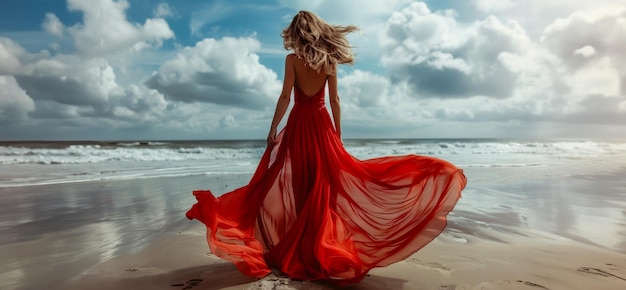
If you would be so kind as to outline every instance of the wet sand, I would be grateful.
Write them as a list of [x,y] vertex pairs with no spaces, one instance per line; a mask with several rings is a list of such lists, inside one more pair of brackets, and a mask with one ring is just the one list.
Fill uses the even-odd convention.
[[0,215],[0,289],[67,289],[61,285],[75,277],[85,270],[113,257],[137,252],[148,246],[160,237],[197,227],[197,223],[187,220],[183,214],[195,201],[190,192],[202,184],[211,184],[217,193],[223,192],[235,185],[242,185],[248,181],[249,175],[203,176],[88,182],[0,188],[0,202],[3,206]]
[[[208,186],[218,194],[245,184],[250,175],[206,176],[72,183],[38,186],[0,188],[0,201],[4,205],[0,217],[0,289],[331,289],[328,285],[321,283],[294,281],[274,274],[258,281],[239,274],[234,266],[213,256],[206,245],[203,226],[199,222],[186,220],[184,213],[194,201],[191,190]],[[375,269],[360,283],[347,289],[626,289],[626,218],[626,168],[621,169],[596,175],[582,174],[567,176],[525,179],[503,182],[472,182],[472,176],[482,173],[466,170],[470,182],[449,220],[449,226],[441,236],[408,259],[384,268]]]

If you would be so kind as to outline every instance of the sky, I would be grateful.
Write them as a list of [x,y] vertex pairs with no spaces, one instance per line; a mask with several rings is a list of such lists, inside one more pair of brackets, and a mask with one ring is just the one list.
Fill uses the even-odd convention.
[[626,0],[443,0],[421,1],[393,0],[283,0],[261,1],[227,0],[179,1],[117,0],[22,0],[3,3],[0,12],[0,140],[163,140],[186,139],[264,139],[267,135],[282,83],[286,55],[280,34],[298,10],[312,11],[333,25],[357,25],[361,30],[348,36],[357,60],[353,66],[339,66],[338,79],[342,110],[343,138],[626,138]]

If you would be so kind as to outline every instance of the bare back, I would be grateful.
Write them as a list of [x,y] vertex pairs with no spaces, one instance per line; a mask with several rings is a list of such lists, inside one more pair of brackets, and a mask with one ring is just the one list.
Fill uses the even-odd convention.
[[299,59],[295,56],[294,58],[295,84],[302,92],[308,96],[312,96],[319,92],[324,86],[329,76],[321,70],[318,72],[313,69],[307,65],[304,59]]
[[337,78],[336,74],[329,75],[322,71],[318,72],[307,65],[304,59],[298,59],[295,54],[291,54],[286,57],[285,64],[285,75],[282,90],[277,103],[276,108],[268,136],[268,146],[273,146],[276,141],[276,133],[277,127],[285,113],[289,104],[292,91],[295,86],[303,93],[309,97],[313,96],[322,90],[327,82],[328,84],[328,98],[330,102],[335,128],[339,138],[341,137],[340,116],[340,107],[339,96],[337,90]]

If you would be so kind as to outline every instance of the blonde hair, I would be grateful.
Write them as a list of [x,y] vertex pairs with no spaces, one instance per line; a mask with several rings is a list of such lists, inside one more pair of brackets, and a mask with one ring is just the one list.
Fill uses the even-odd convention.
[[299,11],[294,17],[290,25],[282,31],[281,35],[284,40],[284,48],[287,50],[293,50],[297,57],[303,58],[309,66],[317,71],[323,70],[326,74],[335,75],[335,64],[353,64],[354,60],[350,45],[345,35],[359,29],[355,26],[350,25],[344,26],[330,25],[313,13],[306,11]]

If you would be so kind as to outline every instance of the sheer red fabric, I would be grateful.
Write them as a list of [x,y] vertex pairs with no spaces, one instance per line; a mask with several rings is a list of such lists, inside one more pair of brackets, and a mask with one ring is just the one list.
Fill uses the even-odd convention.
[[358,282],[374,267],[382,267],[401,260],[416,252],[440,234],[447,224],[446,217],[456,204],[466,183],[463,171],[446,161],[431,157],[412,155],[383,157],[366,160],[360,160],[350,155],[344,148],[334,129],[330,116],[325,106],[323,89],[313,96],[308,96],[295,87],[295,102],[285,127],[277,136],[278,143],[264,153],[253,176],[247,185],[216,198],[207,190],[198,190],[193,192],[198,201],[186,214],[189,219],[196,219],[206,224],[208,245],[214,254],[235,264],[242,273],[249,276],[264,277],[274,268],[293,278],[303,280],[325,280],[338,285],[346,285]]

